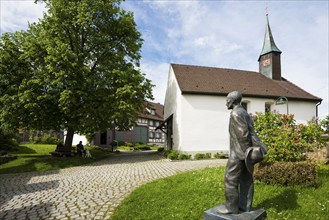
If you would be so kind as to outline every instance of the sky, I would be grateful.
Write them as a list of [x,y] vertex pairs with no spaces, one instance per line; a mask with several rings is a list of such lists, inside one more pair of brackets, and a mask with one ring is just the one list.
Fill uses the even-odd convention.
[[[294,0],[282,1],[255,1],[193,0],[127,0],[121,5],[124,9],[133,12],[138,31],[142,34],[144,41],[142,49],[141,70],[154,83],[154,102],[164,103],[169,68],[171,63],[235,69],[253,71],[258,71],[258,60],[263,44],[266,22],[266,11],[267,11],[272,32],[276,44],[281,51],[281,62],[282,76],[312,94],[323,99],[322,103],[319,107],[319,117],[322,118],[329,114],[329,91],[328,87],[329,83],[328,57],[329,49],[329,4],[327,0],[315,1],[298,1]],[[45,10],[43,4],[34,4],[34,0],[0,0],[0,34],[27,29],[28,23],[37,22]]]

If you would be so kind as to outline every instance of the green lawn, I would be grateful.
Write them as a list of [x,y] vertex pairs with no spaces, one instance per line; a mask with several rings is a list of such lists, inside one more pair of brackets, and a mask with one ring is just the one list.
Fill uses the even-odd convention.
[[100,148],[91,146],[86,146],[85,148],[90,150],[92,158],[84,158],[76,156],[72,157],[53,157],[48,153],[54,151],[56,147],[55,145],[29,144],[25,144],[18,147],[18,151],[9,152],[18,156],[18,159],[12,161],[4,164],[0,165],[0,174],[11,173],[19,173],[24,172],[37,171],[56,170],[69,167],[77,166],[89,163],[103,159],[109,157],[112,153],[104,150]]
[[[223,182],[224,166],[217,168],[209,168],[202,170],[179,174],[175,176],[159,180],[143,185],[131,193],[115,211],[111,219],[116,220],[132,219],[137,220],[157,219],[158,220],[176,220],[185,219],[194,220],[203,219],[203,212],[219,204],[224,202],[224,186]],[[278,219],[303,219],[307,220],[312,219],[328,219],[329,213],[329,165],[319,167],[319,178],[322,184],[317,188],[299,186],[291,187],[286,187],[278,185],[266,185],[259,182],[255,183],[254,207],[259,208],[264,208],[267,212],[267,220]]]

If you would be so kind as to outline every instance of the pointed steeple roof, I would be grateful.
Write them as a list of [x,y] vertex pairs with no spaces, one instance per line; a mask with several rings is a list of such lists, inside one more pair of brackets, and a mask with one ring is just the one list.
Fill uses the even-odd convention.
[[260,56],[264,55],[271,52],[276,52],[281,53],[283,52],[279,50],[274,41],[274,40],[270,27],[269,23],[268,14],[266,14],[267,22],[265,34],[263,46]]

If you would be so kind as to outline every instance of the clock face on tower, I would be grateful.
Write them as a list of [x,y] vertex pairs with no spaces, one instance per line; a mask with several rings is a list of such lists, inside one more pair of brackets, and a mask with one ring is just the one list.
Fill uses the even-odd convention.
[[262,64],[264,67],[270,65],[271,63],[270,59],[269,58],[264,60],[263,59]]

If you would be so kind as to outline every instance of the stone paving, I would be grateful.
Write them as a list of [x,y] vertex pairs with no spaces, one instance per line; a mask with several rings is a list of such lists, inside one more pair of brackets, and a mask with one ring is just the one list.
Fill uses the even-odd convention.
[[226,160],[212,159],[214,160],[182,161],[173,162],[158,155],[152,152],[142,153],[123,153],[95,163],[83,166],[63,169],[56,171],[34,172],[19,174],[6,174],[0,175],[0,219],[91,219],[109,219],[114,210],[127,195],[140,185],[153,180],[170,176],[176,173],[209,167],[224,165]]

